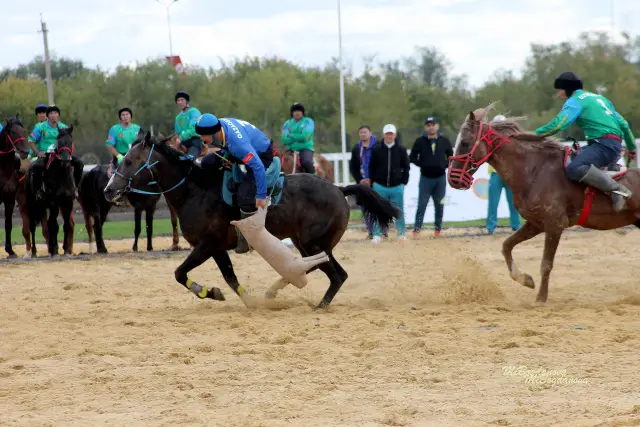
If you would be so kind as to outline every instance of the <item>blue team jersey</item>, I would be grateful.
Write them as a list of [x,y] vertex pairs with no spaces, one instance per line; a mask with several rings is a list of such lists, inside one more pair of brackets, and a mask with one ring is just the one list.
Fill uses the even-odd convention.
[[256,183],[256,199],[265,199],[267,195],[266,179],[265,168],[258,155],[265,153],[270,148],[271,140],[260,130],[250,123],[243,120],[232,118],[221,118],[220,121],[226,144],[226,150],[235,158],[242,161],[245,165],[253,170]]

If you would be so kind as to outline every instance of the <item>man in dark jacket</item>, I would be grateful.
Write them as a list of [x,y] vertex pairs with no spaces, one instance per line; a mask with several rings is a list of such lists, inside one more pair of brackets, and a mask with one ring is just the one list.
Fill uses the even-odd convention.
[[447,138],[439,133],[439,126],[435,117],[429,117],[424,123],[425,134],[416,139],[410,153],[410,161],[420,168],[421,174],[419,185],[419,197],[413,231],[413,237],[417,238],[421,230],[429,199],[433,198],[435,210],[435,236],[439,236],[442,226],[446,186],[446,170],[448,166],[448,158],[453,155],[451,143]]
[[[376,137],[371,132],[371,127],[364,125],[359,128],[359,142],[353,147],[349,164],[350,172],[356,183],[371,186],[371,182],[369,178],[369,162],[372,149],[376,143]],[[373,239],[373,234],[372,224],[368,216],[364,216],[364,220],[368,233],[368,239]]]
[[[396,223],[398,240],[405,240],[404,199],[404,187],[408,183],[410,166],[407,149],[396,141],[397,130],[393,124],[386,124],[383,129],[384,139],[382,144],[376,144],[372,150],[369,162],[369,178],[373,185],[373,189],[386,199],[392,202],[400,211],[400,217]],[[372,243],[379,243],[381,239],[381,229],[377,223],[374,227]]]

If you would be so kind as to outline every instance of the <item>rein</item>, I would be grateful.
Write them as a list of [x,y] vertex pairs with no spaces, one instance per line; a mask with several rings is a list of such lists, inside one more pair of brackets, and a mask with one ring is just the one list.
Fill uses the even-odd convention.
[[[509,137],[505,137],[498,134],[489,123],[480,122],[475,144],[471,151],[468,153],[450,157],[449,162],[449,171],[450,181],[459,183],[466,188],[470,188],[473,182],[473,178],[472,174],[483,164],[505,143],[510,142]],[[474,159],[475,153],[482,141],[486,143],[487,147],[487,154],[477,161]],[[461,168],[455,168],[451,166],[453,161],[457,161],[463,164]],[[487,127],[486,133],[482,134],[485,124]]]
[[72,142],[72,147],[68,147],[66,146],[60,147],[58,146],[58,142],[56,142],[56,148],[54,152],[53,153],[49,153],[49,157],[47,161],[46,168],[48,170],[50,166],[55,159],[59,159],[61,160],[60,154],[64,151],[68,151],[70,156],[72,156],[74,149],[74,145]]
[[0,151],[0,155],[4,155],[8,154],[13,153],[16,151],[16,144],[21,141],[26,139],[25,137],[21,137],[17,139],[14,141],[11,137],[11,136],[7,131],[6,134],[6,139],[11,143],[12,147],[9,151]]
[[155,145],[152,145],[150,150],[149,155],[146,161],[131,177],[127,178],[116,169],[113,174],[119,176],[127,182],[124,191],[125,193],[130,192],[147,195],[161,195],[165,193],[169,192],[177,188],[186,182],[187,176],[183,177],[178,183],[169,189],[164,191],[158,192],[154,192],[146,191],[135,188],[133,188],[131,184],[134,177],[142,171],[146,169],[149,171],[152,181],[149,181],[146,185],[158,184],[151,168],[159,162],[157,161],[151,163],[151,157],[154,151]]

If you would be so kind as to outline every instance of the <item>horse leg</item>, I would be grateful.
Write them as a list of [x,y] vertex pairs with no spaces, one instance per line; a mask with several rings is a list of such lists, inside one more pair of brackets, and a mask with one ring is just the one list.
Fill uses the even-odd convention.
[[545,232],[545,242],[543,254],[543,258],[541,264],[541,283],[536,300],[536,303],[543,304],[547,302],[548,294],[548,289],[550,274],[552,270],[555,256],[563,230],[553,229]]
[[[41,227],[42,235],[45,241],[48,245],[49,237],[49,229],[48,218],[49,212],[45,210],[43,218],[41,222]],[[33,251],[35,257],[36,250],[35,243],[33,247],[34,253]],[[57,239],[57,235],[56,233],[56,237]]]
[[533,278],[528,274],[520,272],[512,256],[512,251],[515,246],[540,234],[543,231],[538,227],[527,221],[522,227],[504,241],[502,251],[512,279],[529,288],[534,289],[535,285]]
[[318,306],[318,308],[327,308],[348,277],[348,275],[341,265],[337,262],[332,253],[327,253],[329,258],[329,262],[322,263],[317,267],[326,274],[330,281],[330,285]]
[[4,201],[5,209],[4,216],[5,214],[5,250],[7,253],[9,258],[14,258],[18,256],[15,253],[12,248],[11,236],[12,232],[12,217],[15,204],[15,196],[5,195]]
[[98,215],[92,216],[93,222],[93,228],[95,233],[96,247],[98,253],[104,254],[108,253],[107,249],[104,242],[103,233],[103,225],[104,221]]
[[249,295],[245,288],[240,285],[236,276],[229,256],[227,251],[223,250],[221,251],[217,251],[213,254],[213,258],[221,272],[225,281],[240,298],[242,300],[246,307],[249,307],[248,301],[245,297]]
[[171,250],[174,251],[178,251],[181,249],[179,245],[178,219],[177,214],[173,207],[170,205],[168,205],[170,211],[172,228],[172,232],[173,236]]
[[155,205],[146,209],[145,214],[146,229],[147,239],[147,251],[153,251],[152,241],[153,229],[153,222],[155,210]]
[[22,220],[22,234],[25,241],[26,247],[26,251],[24,257],[26,259],[31,258],[31,237],[29,221],[29,217],[27,209],[23,204],[19,204],[19,209]]
[[134,215],[134,219],[135,223],[134,228],[134,243],[132,248],[133,252],[137,252],[138,250],[138,242],[139,236],[141,232],[141,216],[142,210],[136,207],[135,206]]
[[72,200],[61,207],[61,212],[63,219],[63,250],[65,255],[73,255],[73,235],[75,226],[74,222],[73,213],[73,200]]
[[58,235],[59,227],[57,220],[59,210],[58,206],[54,206],[52,205],[49,210],[48,225],[49,236],[48,241],[48,251],[50,256],[54,256],[59,254],[59,247],[57,239]]
[[83,214],[85,222],[85,227],[88,235],[89,249],[88,248],[89,254],[94,254],[94,243],[93,245],[94,237],[94,216],[86,212],[83,207]]
[[224,301],[225,299],[220,289],[215,287],[208,289],[203,285],[201,285],[188,278],[188,272],[199,266],[215,253],[215,245],[210,242],[202,242],[197,244],[185,260],[175,271],[175,279],[182,285],[201,299],[208,298],[220,301]]

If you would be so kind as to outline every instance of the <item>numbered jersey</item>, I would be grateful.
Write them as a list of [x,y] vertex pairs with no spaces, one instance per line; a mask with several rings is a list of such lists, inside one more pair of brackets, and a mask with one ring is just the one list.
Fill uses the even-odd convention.
[[250,123],[242,120],[231,118],[221,118],[220,120],[224,135],[226,147],[230,154],[244,163],[247,163],[246,157],[250,154],[254,155],[260,155],[270,148],[271,140],[260,130]]
[[600,95],[582,90],[578,90],[572,94],[572,96],[566,100],[561,111],[553,121],[537,130],[536,133],[544,135],[552,135],[560,131],[569,127],[574,122],[583,129],[587,140],[596,139],[605,135],[610,134],[616,135],[622,138],[625,136],[623,127],[626,127],[626,123],[622,117],[618,114],[610,101],[606,98]]

